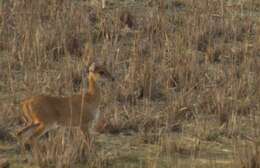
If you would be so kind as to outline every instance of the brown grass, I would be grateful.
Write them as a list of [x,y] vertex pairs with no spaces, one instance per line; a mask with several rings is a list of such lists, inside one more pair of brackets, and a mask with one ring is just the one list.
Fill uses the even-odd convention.
[[[246,137],[259,138],[259,118],[260,96],[259,92],[260,50],[260,23],[255,16],[259,15],[259,2],[252,0],[244,1],[240,3],[221,1],[207,1],[177,0],[173,2],[169,1],[108,1],[106,8],[102,10],[99,1],[62,1],[58,0],[38,1],[17,1],[11,0],[2,2],[0,24],[0,91],[1,95],[0,112],[0,127],[10,133],[15,132],[21,125],[19,103],[23,98],[33,95],[42,94],[64,96],[72,95],[79,91],[81,71],[84,62],[94,59],[101,62],[106,62],[107,67],[117,79],[115,83],[105,87],[103,95],[101,110],[105,110],[106,116],[99,126],[99,130],[107,135],[112,132],[117,138],[124,134],[138,137],[137,147],[149,149],[154,152],[144,154],[143,161],[135,167],[172,167],[202,166],[201,158],[212,156],[206,163],[208,167],[222,165],[221,159],[227,159],[229,167],[236,166],[248,168],[260,166],[257,160],[258,155],[255,149],[260,147],[256,142],[254,147],[248,147],[251,142]],[[49,138],[43,137],[37,149],[32,149],[32,158],[28,152],[25,156],[31,164],[43,167],[72,167],[86,164],[92,167],[112,167],[119,164],[121,158],[126,155],[118,146],[105,152],[107,142],[98,142],[96,151],[98,156],[93,156],[84,151],[81,140],[76,133],[67,134],[67,132],[54,131]],[[137,162],[134,157],[127,160],[121,159],[127,168],[128,163]],[[189,161],[190,165],[182,164],[181,159]],[[120,156],[110,156],[110,150],[114,154],[118,152]],[[9,139],[2,138],[3,143],[8,143]],[[221,158],[218,151],[222,153],[225,158]],[[63,138],[65,144],[59,144]],[[222,151],[231,151],[227,155]],[[168,141],[169,136],[174,141]],[[190,141],[186,139],[195,139]]]

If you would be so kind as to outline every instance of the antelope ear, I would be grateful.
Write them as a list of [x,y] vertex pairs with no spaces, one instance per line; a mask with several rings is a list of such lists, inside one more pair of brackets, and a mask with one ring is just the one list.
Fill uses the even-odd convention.
[[92,63],[89,68],[89,72],[94,72],[96,67],[95,63]]

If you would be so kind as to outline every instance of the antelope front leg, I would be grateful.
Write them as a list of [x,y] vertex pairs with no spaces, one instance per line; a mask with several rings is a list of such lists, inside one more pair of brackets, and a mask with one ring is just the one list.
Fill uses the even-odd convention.
[[84,142],[85,142],[89,150],[92,148],[93,148],[93,144],[92,140],[90,136],[90,134],[88,130],[88,127],[81,127],[80,129],[82,134],[84,138]]

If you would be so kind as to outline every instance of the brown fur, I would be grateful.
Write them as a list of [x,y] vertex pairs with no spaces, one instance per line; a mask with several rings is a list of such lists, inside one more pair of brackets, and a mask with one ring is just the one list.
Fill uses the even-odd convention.
[[32,134],[29,138],[30,141],[41,135],[49,128],[55,125],[63,126],[68,127],[79,127],[85,137],[87,142],[89,142],[89,130],[90,126],[95,118],[96,113],[100,100],[100,92],[99,88],[96,83],[99,78],[104,77],[111,79],[114,78],[103,67],[99,67],[92,64],[93,65],[89,68],[88,83],[88,88],[87,92],[79,95],[75,95],[70,97],[58,97],[42,95],[38,96],[34,96],[23,101],[21,103],[23,114],[27,121],[28,125],[16,134],[19,136],[33,128],[34,129]]

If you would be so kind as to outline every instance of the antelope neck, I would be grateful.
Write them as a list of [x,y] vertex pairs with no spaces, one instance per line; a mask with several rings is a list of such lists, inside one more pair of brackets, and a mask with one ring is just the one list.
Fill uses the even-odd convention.
[[94,78],[93,74],[89,74],[88,79],[88,87],[87,94],[94,97],[99,99],[100,93],[99,89],[97,85],[95,77]]

